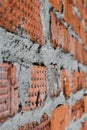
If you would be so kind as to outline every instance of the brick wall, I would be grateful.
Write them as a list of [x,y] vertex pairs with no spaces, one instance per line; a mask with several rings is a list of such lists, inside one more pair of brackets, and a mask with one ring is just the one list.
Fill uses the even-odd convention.
[[87,0],[78,1],[76,0],[13,0],[0,0],[0,130],[64,130],[87,130]]

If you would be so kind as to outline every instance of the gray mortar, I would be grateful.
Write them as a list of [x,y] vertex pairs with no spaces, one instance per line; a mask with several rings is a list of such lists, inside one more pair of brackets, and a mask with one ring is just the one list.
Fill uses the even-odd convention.
[[[67,102],[72,106],[76,101],[81,99],[85,93],[86,95],[87,93],[87,91],[81,90],[74,94],[71,93],[70,98],[71,99],[65,100],[63,93],[62,91],[60,94],[61,95],[56,98],[51,99],[49,96],[50,86],[50,82],[49,80],[51,71],[50,68],[50,64],[55,64],[56,67],[58,72],[60,71],[61,66],[62,66],[66,69],[68,69],[69,75],[70,78],[71,76],[71,71],[74,70],[78,70],[78,65],[80,68],[80,70],[82,70],[85,72],[87,72],[87,67],[77,62],[74,58],[70,53],[63,53],[61,49],[58,48],[54,49],[50,44],[50,19],[49,10],[51,9],[51,5],[49,4],[48,0],[40,0],[41,4],[42,3],[41,11],[41,15],[42,25],[45,39],[44,37],[44,39],[45,45],[40,48],[39,44],[35,43],[33,45],[33,42],[25,37],[25,38],[11,33],[6,31],[5,29],[0,28],[0,63],[1,63],[6,60],[6,61],[10,61],[11,63],[16,65],[17,71],[18,90],[19,94],[19,103],[20,105],[20,101],[23,106],[25,103],[25,99],[29,98],[28,97],[28,93],[27,91],[30,86],[30,78],[31,80],[30,73],[30,68],[33,63],[44,64],[47,68],[47,80],[46,78],[47,86],[47,98],[43,107],[39,108],[36,109],[36,110],[23,113],[20,112],[18,113],[13,117],[8,119],[7,121],[0,125],[0,130],[18,130],[18,126],[24,125],[26,123],[33,120],[39,121],[41,116],[45,113],[47,113],[51,118],[52,110],[58,106],[58,105],[67,103]],[[62,20],[62,19],[64,15],[64,9],[61,15],[53,9],[53,11],[57,17],[58,18],[61,20],[65,27],[69,30],[70,34],[71,35],[72,35],[82,43],[82,41],[80,37],[72,30],[71,26],[68,26],[68,24]],[[68,130],[79,130],[82,121],[87,120],[87,116],[85,113],[84,115],[79,122],[73,120],[67,129]]]

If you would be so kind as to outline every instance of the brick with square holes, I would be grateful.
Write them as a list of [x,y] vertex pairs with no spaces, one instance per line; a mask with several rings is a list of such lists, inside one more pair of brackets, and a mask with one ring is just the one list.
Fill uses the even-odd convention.
[[[31,72],[30,70],[31,76],[31,87],[28,88],[29,98],[27,99],[27,103],[24,107],[23,109],[25,110],[23,111],[28,110],[32,109],[33,110],[37,108],[35,107],[39,107],[43,106],[45,101],[47,92],[46,81],[46,67],[44,66],[36,65],[32,65],[31,68]],[[26,107],[27,105],[27,109]]]

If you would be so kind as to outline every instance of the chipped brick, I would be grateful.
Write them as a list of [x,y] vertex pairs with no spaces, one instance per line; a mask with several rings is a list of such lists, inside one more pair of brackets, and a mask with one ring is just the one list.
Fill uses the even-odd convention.
[[31,67],[31,87],[28,89],[29,97],[27,100],[27,104],[29,104],[30,109],[34,110],[35,109],[37,108],[35,107],[39,107],[43,106],[43,105],[45,101],[47,91],[46,82],[46,67],[45,66],[33,65]]

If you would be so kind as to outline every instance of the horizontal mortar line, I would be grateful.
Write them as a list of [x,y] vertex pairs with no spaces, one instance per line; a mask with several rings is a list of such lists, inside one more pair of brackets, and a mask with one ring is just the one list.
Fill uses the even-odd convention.
[[[19,64],[22,64],[22,60],[21,62],[22,58],[18,57],[16,56],[18,55],[14,56],[11,52],[10,55],[8,58],[8,60],[19,63]],[[29,64],[33,62],[29,61],[29,59],[27,57],[26,59],[22,59],[24,60],[23,63]],[[63,53],[65,52],[60,52],[63,54],[67,56],[68,55]],[[86,66],[84,65],[80,63],[83,67]],[[71,55],[68,56],[73,57]],[[6,55],[5,53],[4,57]],[[74,62],[74,57],[73,60]],[[20,60],[20,63],[19,62]],[[77,60],[77,62],[78,62],[78,61]]]

